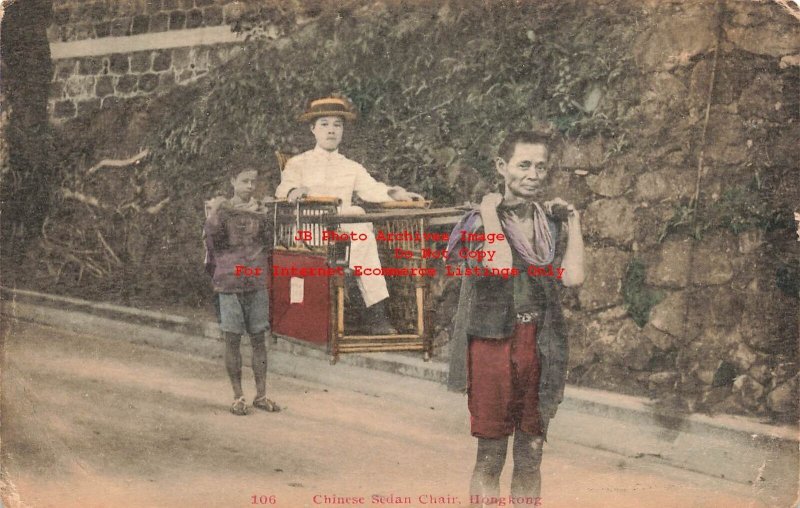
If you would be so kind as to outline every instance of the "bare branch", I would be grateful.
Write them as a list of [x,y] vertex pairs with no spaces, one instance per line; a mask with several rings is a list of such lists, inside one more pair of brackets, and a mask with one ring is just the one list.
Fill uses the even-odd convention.
[[87,170],[87,175],[90,175],[101,169],[109,167],[124,167],[136,164],[146,157],[150,153],[146,148],[132,157],[127,159],[106,159],[102,160],[98,163]]

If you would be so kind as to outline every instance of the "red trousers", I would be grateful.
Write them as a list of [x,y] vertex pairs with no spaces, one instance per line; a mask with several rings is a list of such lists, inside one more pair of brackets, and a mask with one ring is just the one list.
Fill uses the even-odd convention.
[[513,336],[505,339],[470,337],[468,352],[468,405],[471,417],[471,434],[476,437],[495,439],[511,435],[516,428],[534,435],[542,435],[539,407],[539,389],[540,367],[536,344],[536,325],[532,323],[517,323]]

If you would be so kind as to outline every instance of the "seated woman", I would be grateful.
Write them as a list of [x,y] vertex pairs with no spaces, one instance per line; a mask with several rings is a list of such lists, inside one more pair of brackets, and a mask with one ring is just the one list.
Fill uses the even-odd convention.
[[[314,148],[288,160],[282,175],[282,180],[275,193],[278,198],[287,198],[291,203],[307,195],[334,196],[342,200],[341,213],[350,214],[363,214],[364,210],[351,204],[354,192],[363,200],[369,202],[421,200],[422,196],[397,186],[391,187],[374,179],[362,165],[343,156],[337,151],[343,136],[345,121],[354,121],[357,116],[352,105],[348,100],[336,96],[312,100],[306,112],[299,117],[299,122],[308,123],[316,141]],[[388,320],[384,302],[389,296],[386,281],[382,275],[365,275],[357,278],[357,283],[367,309],[365,319],[372,333],[378,335],[388,335],[397,333]],[[342,225],[343,231],[367,240],[352,241],[350,251],[350,267],[380,268],[381,264],[371,222]]]

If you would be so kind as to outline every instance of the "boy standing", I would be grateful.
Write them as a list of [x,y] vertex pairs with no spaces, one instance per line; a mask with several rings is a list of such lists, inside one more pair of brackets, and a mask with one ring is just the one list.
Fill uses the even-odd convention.
[[240,350],[241,337],[245,332],[249,335],[252,348],[252,366],[257,392],[252,404],[257,408],[270,412],[280,411],[279,405],[266,397],[266,374],[267,368],[266,333],[269,327],[269,304],[266,282],[269,271],[270,228],[265,217],[251,212],[258,211],[258,204],[252,196],[258,171],[248,166],[231,170],[230,179],[233,190],[233,197],[229,199],[220,196],[208,202],[209,210],[204,229],[207,249],[206,270],[212,277],[214,290],[218,295],[220,325],[225,341],[225,365],[234,393],[234,401],[230,409],[233,414],[246,415],[248,409],[241,385],[242,361]]

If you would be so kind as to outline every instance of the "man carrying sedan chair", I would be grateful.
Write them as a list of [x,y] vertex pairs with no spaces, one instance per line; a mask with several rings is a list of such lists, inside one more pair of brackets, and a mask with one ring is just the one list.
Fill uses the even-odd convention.
[[[531,132],[513,132],[499,146],[495,167],[505,184],[505,192],[485,195],[479,208],[468,212],[453,229],[448,247],[448,260],[464,264],[455,254],[461,249],[475,250],[494,249],[495,255],[482,261],[470,260],[465,268],[452,338],[453,344],[448,385],[451,390],[467,390],[472,433],[478,440],[476,461],[470,485],[470,505],[480,507],[498,504],[500,476],[506,460],[509,436],[514,435],[512,449],[514,465],[511,483],[511,497],[528,506],[540,504],[542,450],[549,423],[563,397],[568,355],[566,329],[559,299],[559,286],[579,286],[584,280],[584,254],[579,212],[558,196],[543,202],[543,192],[548,173],[551,139],[548,135]],[[484,240],[501,236],[503,240],[491,243]]]

